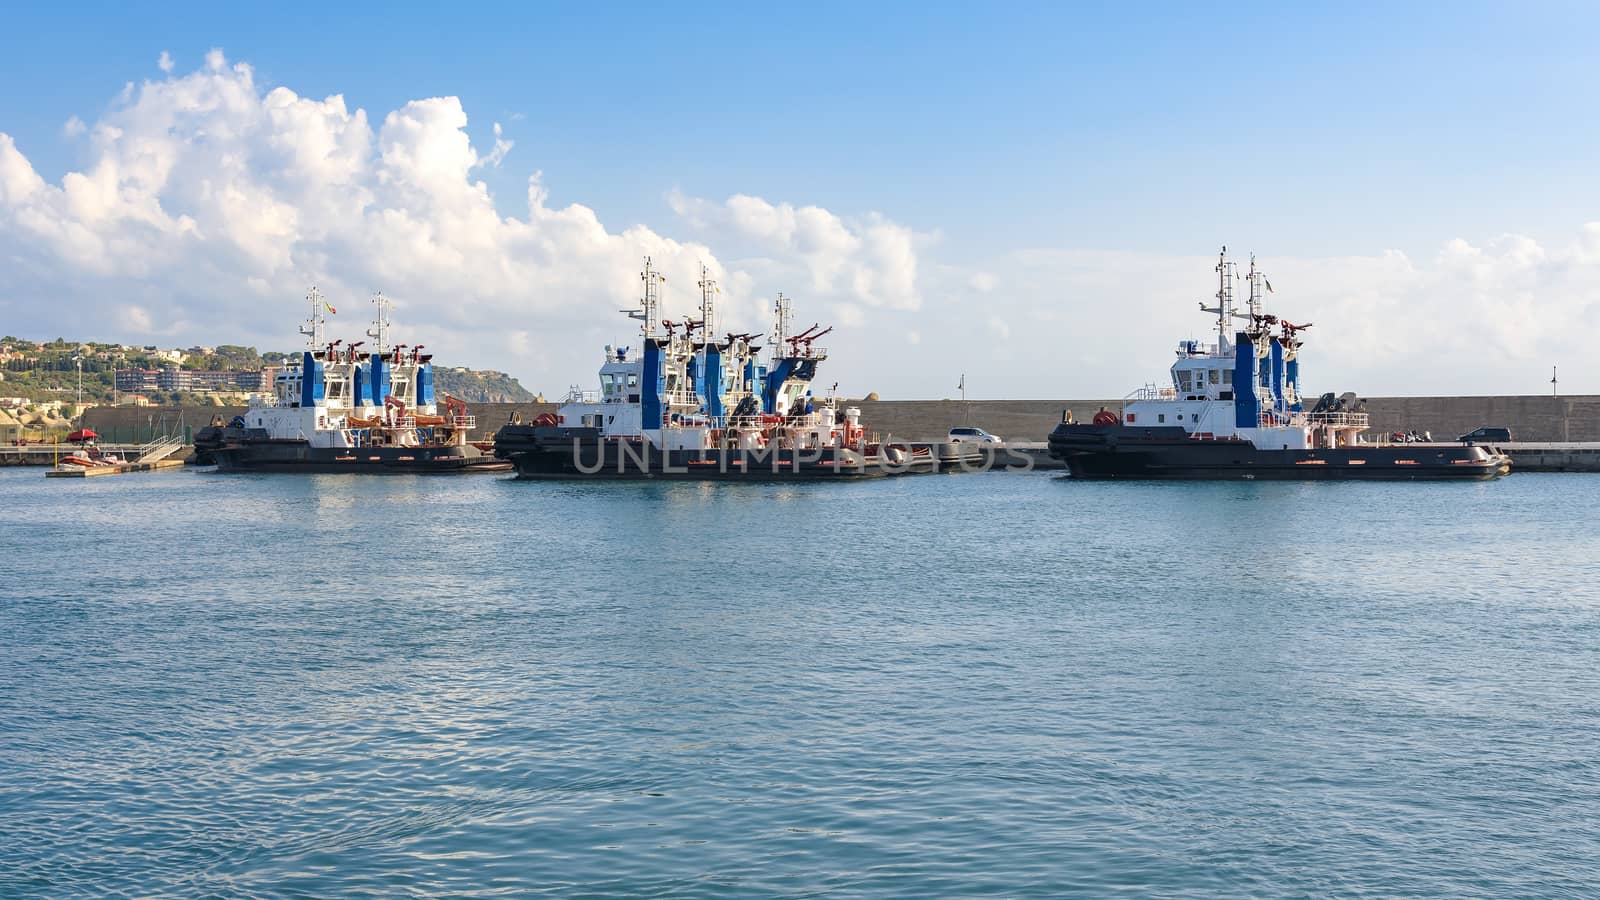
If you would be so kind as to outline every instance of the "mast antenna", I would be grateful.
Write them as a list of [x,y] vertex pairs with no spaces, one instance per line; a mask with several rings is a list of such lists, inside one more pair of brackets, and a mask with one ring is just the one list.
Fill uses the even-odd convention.
[[376,314],[373,326],[365,332],[367,336],[374,339],[376,343],[376,351],[380,356],[386,352],[388,348],[389,310],[392,303],[380,292],[375,292],[371,302],[376,306]]
[[700,278],[699,283],[702,293],[701,309],[703,334],[705,339],[702,346],[699,370],[701,379],[707,378],[706,371],[710,345],[714,337],[713,317],[715,310],[714,296],[719,290],[717,283],[710,275],[708,269],[702,261],[700,268]]
[[1264,299],[1262,294],[1261,287],[1265,279],[1264,274],[1257,268],[1254,254],[1252,253],[1248,276],[1249,290],[1249,314],[1253,321],[1258,321],[1263,312]]
[[647,255],[644,259],[644,268],[640,274],[643,290],[638,310],[624,310],[630,318],[641,321],[641,331],[647,337],[655,336],[660,330],[661,285],[666,278],[653,268],[653,258]]
[[708,340],[715,330],[713,319],[715,312],[715,294],[720,292],[717,282],[711,277],[709,269],[702,263],[700,267],[701,275],[699,283],[702,293],[701,311],[702,315],[702,326]]
[[775,359],[782,351],[782,347],[789,337],[792,325],[791,320],[790,299],[778,292],[774,308],[775,315],[774,334],[772,345]]
[[300,333],[307,336],[307,348],[315,352],[324,342],[324,321],[323,312],[327,302],[314,284],[306,298],[310,306],[309,318],[306,323],[299,328]]
[[1218,305],[1214,308],[1206,308],[1201,304],[1203,311],[1214,312],[1218,315],[1218,342],[1217,349],[1219,354],[1227,355],[1231,346],[1230,336],[1231,320],[1235,317],[1234,306],[1233,281],[1237,278],[1236,264],[1227,259],[1225,244],[1219,254],[1219,260],[1215,268],[1219,278],[1219,287],[1216,296]]

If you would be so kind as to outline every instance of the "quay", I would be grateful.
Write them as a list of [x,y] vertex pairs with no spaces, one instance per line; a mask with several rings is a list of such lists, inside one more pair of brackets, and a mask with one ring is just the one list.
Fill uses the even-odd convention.
[[[1513,458],[1513,472],[1600,472],[1600,395],[1571,396],[1387,397],[1365,398],[1374,434],[1428,430],[1437,438],[1451,438],[1482,426],[1507,426],[1516,440],[1499,446]],[[1120,411],[1123,399],[1096,400],[852,400],[878,433],[899,440],[922,443],[943,442],[950,427],[967,424],[982,427],[1006,439],[1006,458],[1015,463],[1026,453],[1040,469],[1051,462],[1042,441],[1068,409],[1078,421],[1088,421],[1101,406]],[[120,429],[127,434],[144,427],[153,415],[175,420],[182,415],[196,416],[197,409],[169,407],[164,409],[100,407],[87,411],[83,424],[104,434]],[[485,440],[514,414],[526,422],[557,408],[557,403],[472,403],[478,425],[470,439]],[[17,463],[21,456],[42,465],[51,464],[50,448],[34,445],[26,448],[0,447],[0,464]],[[207,416],[218,413],[226,419],[243,411],[243,407],[214,407],[197,410]]]
[[1600,472],[1600,442],[1513,442],[1494,445],[1512,458],[1512,472]]
[[[29,444],[20,446],[13,445],[0,447],[0,466],[54,466],[60,458],[78,449],[76,444]],[[102,451],[124,457],[137,456],[146,445],[130,443],[100,443],[99,447]]]

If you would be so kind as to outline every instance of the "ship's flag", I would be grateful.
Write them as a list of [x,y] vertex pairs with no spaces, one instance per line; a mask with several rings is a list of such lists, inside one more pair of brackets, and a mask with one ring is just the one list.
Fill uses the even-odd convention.
[[1268,292],[1274,292],[1269,280],[1264,278],[1263,280],[1265,284],[1266,288]]
[[336,314],[336,309],[331,304],[324,300],[324,304],[326,311],[330,314]]

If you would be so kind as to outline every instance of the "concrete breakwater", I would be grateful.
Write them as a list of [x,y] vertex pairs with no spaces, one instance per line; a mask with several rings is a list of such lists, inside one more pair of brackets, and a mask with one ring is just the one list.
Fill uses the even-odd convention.
[[[1457,436],[1486,425],[1509,427],[1516,441],[1553,442],[1600,441],[1600,395],[1583,395],[1570,397],[1520,396],[1451,397],[1375,397],[1366,399],[1373,437],[1395,432],[1431,432],[1434,440],[1454,440]],[[1087,422],[1102,405],[1120,412],[1124,400],[1029,400],[941,401],[856,401],[872,430],[911,440],[931,440],[941,437],[954,425],[974,425],[1007,439],[1043,440],[1069,409],[1077,421]]]

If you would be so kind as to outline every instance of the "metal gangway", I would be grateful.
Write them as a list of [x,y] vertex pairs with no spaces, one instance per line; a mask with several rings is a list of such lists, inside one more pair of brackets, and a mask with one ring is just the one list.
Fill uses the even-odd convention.
[[156,462],[167,458],[183,449],[185,444],[182,438],[170,435],[166,435],[154,439],[147,443],[140,446],[136,452],[135,461],[142,463]]

